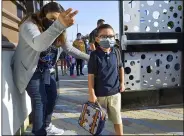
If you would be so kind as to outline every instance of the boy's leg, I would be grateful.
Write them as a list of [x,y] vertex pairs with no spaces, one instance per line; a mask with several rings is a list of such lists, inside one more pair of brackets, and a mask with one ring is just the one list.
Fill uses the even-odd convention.
[[123,135],[123,128],[121,114],[121,94],[119,93],[111,96],[108,96],[108,109],[109,119],[113,122],[115,131],[116,133],[116,135]]

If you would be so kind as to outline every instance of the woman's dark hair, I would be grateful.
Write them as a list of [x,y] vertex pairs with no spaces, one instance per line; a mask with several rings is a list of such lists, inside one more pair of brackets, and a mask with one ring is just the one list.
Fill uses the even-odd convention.
[[98,27],[96,32],[96,36],[98,36],[101,30],[104,29],[108,29],[108,28],[113,30],[114,32],[114,29],[112,28],[113,27],[108,24],[102,24],[102,25]]
[[[40,11],[35,13],[32,13],[23,18],[19,25],[19,26],[25,22],[25,20],[26,20],[30,17],[32,22],[37,25],[41,33],[42,31],[43,33],[43,23],[42,23],[43,21],[46,17],[47,13],[54,12],[59,12],[57,13],[65,11],[63,7],[59,4],[56,2],[50,2],[48,3],[42,7]],[[63,39],[60,41],[62,41],[67,38],[66,37],[65,31],[56,39]]]
[[40,13],[40,18],[42,18],[46,17],[47,13],[54,12],[63,12],[64,10],[64,9],[61,5],[56,2],[50,2],[48,3],[41,8]]

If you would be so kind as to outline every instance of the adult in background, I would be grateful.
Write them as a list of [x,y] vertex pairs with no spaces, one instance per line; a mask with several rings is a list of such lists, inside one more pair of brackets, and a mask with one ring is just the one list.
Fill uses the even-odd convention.
[[89,38],[89,42],[91,50],[92,51],[96,50],[96,46],[98,46],[93,43],[95,43],[95,39],[98,27],[99,27],[106,22],[104,21],[106,20],[100,19],[97,21],[97,28],[96,28],[90,33]]
[[[85,46],[85,44],[83,40],[82,39],[82,34],[81,33],[77,33],[77,37],[75,41],[73,42],[73,46],[80,50],[81,52],[86,53]],[[83,60],[81,59],[76,59],[76,64],[77,62],[76,68],[77,72],[77,76],[84,75],[82,71],[83,69]],[[80,73],[78,72],[80,71]],[[80,67],[80,70],[79,69]]]

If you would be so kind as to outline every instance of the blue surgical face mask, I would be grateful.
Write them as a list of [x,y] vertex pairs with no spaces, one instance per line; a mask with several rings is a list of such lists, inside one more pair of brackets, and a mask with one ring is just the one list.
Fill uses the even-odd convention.
[[116,42],[114,38],[113,39],[111,38],[103,38],[101,39],[100,40],[99,45],[104,48],[109,48],[114,47],[114,46]]

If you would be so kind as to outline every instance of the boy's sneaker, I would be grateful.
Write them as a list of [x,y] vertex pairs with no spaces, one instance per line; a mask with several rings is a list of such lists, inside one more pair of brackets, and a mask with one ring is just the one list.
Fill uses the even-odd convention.
[[80,75],[84,75],[82,72]]
[[65,132],[64,131],[63,129],[56,128],[54,125],[50,124],[47,128],[46,126],[47,135],[61,135]]

